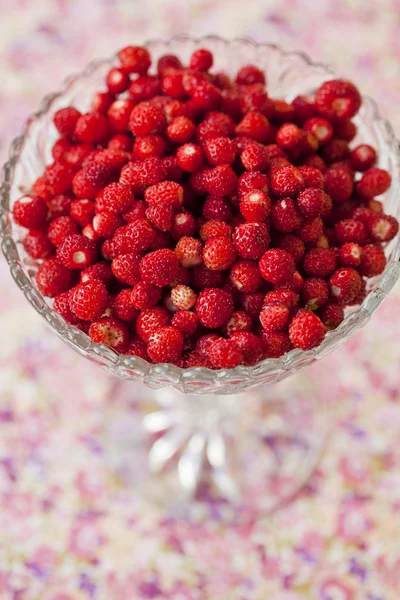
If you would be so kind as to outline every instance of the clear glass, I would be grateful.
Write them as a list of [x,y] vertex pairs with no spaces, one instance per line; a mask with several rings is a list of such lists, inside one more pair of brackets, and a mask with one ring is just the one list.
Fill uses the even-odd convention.
[[[325,356],[344,342],[365,324],[393,286],[399,275],[399,235],[386,248],[388,261],[384,274],[369,281],[368,294],[361,306],[350,309],[338,329],[329,333],[319,347],[309,351],[293,350],[279,359],[266,359],[255,366],[215,371],[204,368],[181,369],[169,364],[152,365],[139,358],[120,355],[106,346],[92,343],[88,336],[68,324],[52,309],[51,302],[44,298],[37,288],[34,277],[37,265],[25,252],[21,243],[22,231],[11,221],[10,212],[16,199],[26,192],[51,160],[51,148],[57,136],[51,118],[58,108],[73,104],[83,111],[88,108],[94,91],[103,88],[104,76],[116,59],[111,59],[92,62],[83,73],[69,78],[61,91],[45,98],[39,110],[28,119],[22,135],[14,140],[10,152],[10,158],[3,168],[1,191],[0,230],[3,252],[15,281],[31,304],[48,323],[55,333],[79,353],[103,367],[119,378],[130,381],[143,382],[149,389],[169,388],[158,393],[162,408],[157,417],[147,418],[144,422],[148,431],[158,431],[157,440],[165,438],[164,446],[160,443],[149,457],[156,472],[175,455],[184,456],[187,450],[186,468],[181,466],[178,476],[186,491],[193,492],[201,478],[203,461],[199,457],[206,453],[208,465],[215,470],[227,465],[227,458],[220,448],[219,455],[207,449],[211,435],[207,425],[213,421],[212,429],[217,430],[246,404],[246,399],[236,396],[251,388],[257,388],[252,397],[258,396],[264,405],[273,404],[275,414],[287,410],[287,403],[270,402],[272,387],[260,385],[276,383]],[[214,71],[224,70],[233,75],[244,64],[255,63],[265,71],[271,96],[291,100],[299,94],[311,94],[324,81],[333,77],[334,73],[329,67],[313,62],[302,53],[286,52],[275,46],[256,44],[248,40],[227,41],[212,36],[197,40],[182,36],[166,41],[151,41],[146,44],[155,62],[164,53],[175,53],[186,61],[194,50],[200,47],[209,48],[215,55]],[[381,118],[373,100],[365,97],[356,121],[358,126],[358,137],[355,143],[362,141],[373,145],[379,151],[379,165],[392,174],[392,187],[383,198],[386,212],[400,218],[399,188],[400,158],[397,140],[389,123]],[[307,465],[313,465],[322,443],[315,443],[315,430],[305,444],[314,449],[307,457]],[[239,489],[237,477],[226,475],[223,485],[225,496],[235,496],[228,490]],[[193,436],[190,424],[193,420],[197,423],[202,422],[203,442]],[[185,425],[185,434],[176,435],[176,423]],[[135,393],[136,387],[124,385],[127,394]],[[215,397],[235,394],[231,400]],[[281,459],[275,466],[275,471],[283,468]],[[316,398],[311,398],[309,405],[314,406]],[[306,401],[303,397],[299,402],[305,407]],[[287,415],[282,422],[290,423]],[[182,398],[178,392],[190,395]],[[236,416],[236,424],[243,418]],[[206,418],[213,411],[214,417]],[[236,426],[229,431],[231,436]],[[161,459],[169,454],[168,460]]]

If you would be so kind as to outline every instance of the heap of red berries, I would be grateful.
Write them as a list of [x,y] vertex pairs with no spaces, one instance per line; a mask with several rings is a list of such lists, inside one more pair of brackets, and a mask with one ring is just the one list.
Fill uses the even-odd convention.
[[39,290],[54,301],[54,308],[69,323],[86,332],[94,342],[106,344],[121,353],[138,356],[152,363],[169,362],[183,368],[201,366],[215,369],[257,364],[262,359],[281,356],[294,347],[308,350],[320,344],[328,330],[336,328],[344,318],[344,307],[362,302],[368,278],[381,274],[385,267],[384,246],[398,233],[398,222],[384,213],[379,196],[387,191],[392,181],[388,172],[376,166],[377,154],[367,143],[350,148],[357,131],[352,119],[361,106],[361,95],[352,83],[341,80],[326,81],[312,97],[298,96],[290,103],[268,96],[264,73],[251,64],[242,67],[233,81],[227,74],[213,71],[213,56],[206,48],[195,51],[186,67],[175,55],[163,55],[151,71],[151,58],[146,48],[130,46],[119,51],[119,63],[106,76],[104,91],[95,94],[89,111],[83,114],[71,105],[55,112],[54,124],[60,135],[52,148],[53,161],[33,185],[31,193],[17,200],[13,209],[14,222],[28,230],[23,243],[27,253],[40,263],[36,278]]

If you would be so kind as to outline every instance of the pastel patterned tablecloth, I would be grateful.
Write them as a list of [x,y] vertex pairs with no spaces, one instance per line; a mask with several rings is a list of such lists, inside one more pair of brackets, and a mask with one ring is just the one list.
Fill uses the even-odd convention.
[[[102,435],[109,391],[114,382],[106,373],[81,359],[56,338],[26,303],[8,273],[4,260],[0,258],[0,600],[129,600],[142,598],[184,600],[393,600],[400,598],[400,373],[400,286],[394,291],[370,323],[337,353],[321,362],[315,372],[325,393],[336,407],[337,422],[318,471],[299,499],[274,516],[245,525],[225,525],[218,517],[182,519],[146,502],[135,489],[119,484],[108,465]],[[59,86],[63,76],[80,69],[91,57],[107,55],[125,43],[184,32],[199,34],[214,32],[228,37],[248,35],[256,39],[306,51],[315,58],[332,63],[339,72],[354,79],[364,91],[375,96],[384,113],[400,132],[398,101],[400,97],[400,0],[268,0],[158,0],[136,1],[0,0],[0,154],[4,160],[8,143],[43,95]]]

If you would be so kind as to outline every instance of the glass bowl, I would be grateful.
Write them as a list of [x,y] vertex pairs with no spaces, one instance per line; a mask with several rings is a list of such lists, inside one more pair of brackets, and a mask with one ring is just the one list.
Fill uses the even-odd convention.
[[[59,108],[72,104],[83,111],[88,109],[93,92],[102,88],[105,74],[117,61],[113,58],[91,62],[81,74],[68,78],[62,90],[44,98],[39,111],[28,118],[22,135],[12,142],[9,161],[4,166],[1,186],[0,231],[3,252],[15,281],[31,304],[47,322],[56,334],[75,350],[123,380],[143,382],[149,388],[170,388],[157,394],[163,409],[145,420],[146,428],[165,442],[159,443],[151,458],[153,470],[162,469],[172,456],[187,457],[181,464],[179,479],[186,491],[193,492],[201,478],[200,456],[207,455],[207,461],[226,496],[237,496],[237,488],[232,477],[222,473],[227,461],[222,447],[224,435],[208,449],[207,426],[215,432],[225,429],[222,424],[229,421],[224,415],[237,413],[237,406],[243,402],[215,397],[222,395],[240,394],[246,390],[278,382],[325,356],[347,340],[365,324],[393,286],[400,273],[399,257],[400,253],[399,235],[386,247],[387,265],[383,274],[369,281],[367,295],[361,306],[349,309],[343,322],[335,331],[329,332],[321,345],[310,351],[292,350],[280,359],[267,359],[254,366],[214,371],[202,367],[182,369],[170,364],[152,365],[137,357],[119,355],[109,347],[93,343],[87,335],[66,323],[37,289],[34,277],[37,265],[25,252],[21,243],[22,230],[12,222],[10,212],[16,199],[29,191],[31,185],[51,160],[51,148],[57,136],[51,118]],[[215,58],[214,71],[224,70],[231,75],[245,64],[254,63],[266,72],[268,90],[272,97],[290,101],[299,94],[312,94],[321,83],[335,75],[329,67],[313,62],[303,53],[285,52],[276,46],[239,39],[229,41],[213,36],[197,39],[180,36],[167,41],[154,40],[146,44],[155,62],[164,53],[174,53],[187,62],[194,50],[204,46],[213,52]],[[379,153],[379,166],[388,170],[392,177],[392,186],[383,198],[386,212],[400,218],[399,188],[400,158],[397,141],[389,123],[381,118],[373,100],[364,96],[361,109],[355,119],[358,129],[356,143],[364,142],[373,145]],[[321,435],[315,439],[315,422],[304,435],[303,443],[308,449],[307,460],[293,461],[292,475],[296,478],[296,469],[300,474],[290,490],[270,503],[275,506],[292,493],[312,470],[322,446],[322,426],[317,426]],[[271,394],[269,385],[251,396],[260,398],[265,406]],[[287,440],[294,432],[286,413],[281,421]],[[321,405],[312,394],[307,394],[312,406],[316,405],[321,414]],[[199,418],[199,410],[203,416],[213,411],[215,419]],[[192,395],[191,399],[181,396],[172,390]],[[309,412],[314,420],[319,418],[312,407]],[[199,438],[192,437],[193,430],[203,432]],[[296,393],[292,391],[289,395],[293,406]],[[171,417],[171,408],[177,409],[175,417]],[[184,425],[185,433],[175,434]],[[300,403],[304,410],[306,401],[303,397]],[[125,385],[131,395],[134,388]],[[203,395],[201,401],[193,396]],[[275,402],[273,413],[277,414]]]

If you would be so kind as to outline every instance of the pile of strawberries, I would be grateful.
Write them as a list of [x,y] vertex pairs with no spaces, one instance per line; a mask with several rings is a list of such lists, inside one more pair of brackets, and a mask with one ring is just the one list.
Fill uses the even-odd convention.
[[194,52],[187,67],[174,54],[161,57],[150,76],[151,57],[145,48],[129,46],[119,52],[120,65],[111,69],[105,78],[106,91],[95,93],[90,111],[84,114],[72,106],[56,111],[53,122],[60,135],[52,150],[54,160],[32,186],[32,192],[15,202],[13,213],[15,223],[29,230],[23,241],[26,252],[40,263],[36,278],[39,290],[54,301],[54,308],[68,322],[86,332],[94,342],[107,344],[120,353],[137,356],[154,363],[172,363],[183,368],[201,366],[217,369],[254,364],[267,357],[279,357],[292,348],[310,349],[321,344],[327,330],[336,328],[344,318],[344,307],[361,302],[365,294],[366,279],[381,274],[386,264],[383,246],[398,233],[397,219],[384,214],[382,203],[374,198],[387,191],[392,181],[388,172],[376,167],[377,155],[371,145],[348,146],[357,133],[352,119],[361,106],[361,97],[354,84],[341,80],[326,81],[312,98],[299,95],[290,103],[268,97],[264,73],[252,64],[242,67],[233,81],[227,74],[210,72],[214,56],[205,48]]

